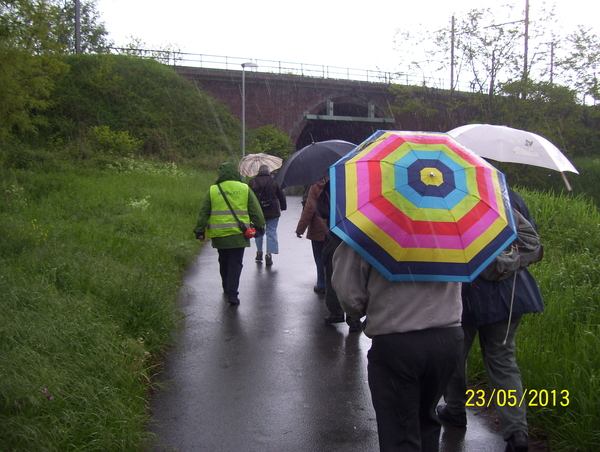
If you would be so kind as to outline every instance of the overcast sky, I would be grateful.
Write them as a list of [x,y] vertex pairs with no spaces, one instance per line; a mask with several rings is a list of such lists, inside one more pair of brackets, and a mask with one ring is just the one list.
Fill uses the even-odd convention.
[[[97,0],[97,8],[112,40],[119,46],[130,42],[132,36],[155,48],[171,44],[185,52],[192,53],[365,69],[398,71],[398,51],[394,42],[397,29],[407,27],[425,33],[448,26],[453,13],[459,16],[474,8],[497,7],[498,1],[466,0],[369,0],[362,2],[350,2],[346,0],[306,0],[302,1],[258,0],[253,1],[243,0]],[[567,31],[574,31],[579,24],[591,27],[599,34],[600,3],[590,0],[554,0],[556,15]],[[530,0],[531,20],[542,4],[541,0]],[[516,5],[521,10],[525,10],[525,0],[506,2]]]

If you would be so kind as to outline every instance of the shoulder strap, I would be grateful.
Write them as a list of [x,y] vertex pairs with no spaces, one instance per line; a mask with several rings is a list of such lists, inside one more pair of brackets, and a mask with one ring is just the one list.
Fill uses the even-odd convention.
[[217,183],[217,185],[223,197],[233,216],[237,223],[239,224],[240,222],[239,218],[238,218],[233,209],[225,193],[219,183]]

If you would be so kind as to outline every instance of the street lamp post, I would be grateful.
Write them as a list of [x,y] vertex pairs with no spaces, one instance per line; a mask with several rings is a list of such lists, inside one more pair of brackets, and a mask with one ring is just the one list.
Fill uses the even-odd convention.
[[245,123],[245,68],[256,68],[259,66],[255,63],[251,62],[241,63],[243,69],[242,76],[242,158],[246,157],[245,156],[245,128],[246,130]]

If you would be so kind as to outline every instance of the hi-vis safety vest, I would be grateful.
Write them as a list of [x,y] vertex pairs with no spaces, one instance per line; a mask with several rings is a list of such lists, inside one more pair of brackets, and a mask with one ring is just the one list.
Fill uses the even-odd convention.
[[[208,236],[213,237],[224,237],[243,233],[237,223],[221,193],[217,185],[210,186],[211,209],[211,213],[207,228]],[[239,220],[248,226],[250,222],[249,214],[247,210],[248,202],[249,187],[244,183],[236,181],[225,181],[220,184]]]

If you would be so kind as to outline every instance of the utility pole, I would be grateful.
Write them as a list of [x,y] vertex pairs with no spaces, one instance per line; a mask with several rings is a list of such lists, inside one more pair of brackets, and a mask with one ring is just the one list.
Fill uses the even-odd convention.
[[76,49],[76,53],[79,54],[81,53],[81,9],[80,0],[75,0],[75,33]]
[[529,24],[529,0],[526,0],[525,13],[525,19],[524,42],[524,63],[522,81],[522,91],[521,95],[523,99],[526,97],[525,93],[525,89],[526,83],[528,79],[528,38],[529,32],[528,34]]
[[554,62],[554,44],[553,40],[550,44],[551,49],[551,53],[550,72],[550,83],[553,84],[553,80]]
[[450,92],[453,93],[454,89],[454,68],[455,60],[454,56],[455,40],[455,17],[453,13],[452,17],[451,26],[451,63],[450,70],[451,68],[450,81]]

